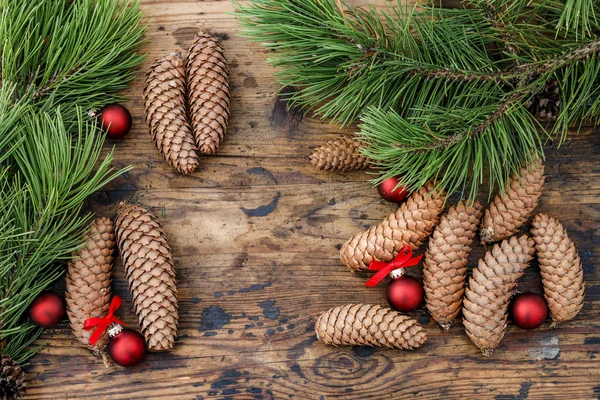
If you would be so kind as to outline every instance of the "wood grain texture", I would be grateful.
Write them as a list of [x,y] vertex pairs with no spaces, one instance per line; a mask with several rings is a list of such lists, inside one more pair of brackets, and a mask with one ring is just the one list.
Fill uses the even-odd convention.
[[[174,251],[180,297],[180,331],[174,352],[149,355],[146,361],[130,370],[114,366],[107,369],[85,349],[79,346],[65,323],[43,335],[48,344],[28,366],[28,392],[31,399],[228,399],[437,398],[514,400],[556,398],[566,393],[572,399],[600,399],[600,273],[597,269],[600,250],[600,134],[589,131],[574,137],[559,149],[548,146],[547,184],[538,209],[561,219],[578,247],[588,284],[584,308],[575,320],[551,330],[548,323],[538,330],[527,332],[510,325],[498,352],[486,360],[466,336],[460,321],[448,332],[442,332],[423,308],[411,314],[426,327],[429,339],[424,347],[413,352],[360,348],[333,348],[317,343],[312,326],[320,311],[351,302],[385,304],[384,287],[364,289],[365,276],[352,274],[339,263],[338,249],[347,238],[388,215],[395,207],[382,201],[370,186],[367,173],[333,174],[317,171],[307,161],[312,149],[340,133],[338,128],[287,109],[277,95],[278,87],[264,61],[267,51],[240,38],[230,2],[147,0],[142,5],[154,16],[143,51],[149,53],[144,71],[154,59],[171,51],[185,50],[196,32],[203,28],[222,38],[232,73],[232,114],[230,131],[216,156],[202,157],[199,169],[191,176],[179,176],[157,153],[146,130],[142,101],[143,70],[128,92],[132,99],[127,105],[134,116],[134,131],[123,141],[106,145],[116,145],[116,166],[133,164],[135,169],[92,197],[88,206],[100,215],[114,216],[116,203],[123,198],[146,206],[158,215]],[[118,315],[133,327],[137,327],[121,264],[115,265],[114,292],[126,300]],[[520,290],[542,290],[536,265],[528,270]],[[474,265],[486,250],[477,245],[468,264]],[[418,267],[409,273],[421,277]],[[384,7],[385,0],[371,2]]]

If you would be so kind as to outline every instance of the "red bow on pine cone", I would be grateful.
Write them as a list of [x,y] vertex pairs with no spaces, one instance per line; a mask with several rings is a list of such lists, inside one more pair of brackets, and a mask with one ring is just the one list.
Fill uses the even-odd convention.
[[124,325],[127,325],[118,319],[114,314],[119,307],[120,307],[122,303],[122,299],[118,296],[114,296],[110,304],[108,313],[105,317],[101,318],[89,318],[85,320],[84,325],[84,330],[90,330],[97,326],[97,328],[92,334],[89,339],[89,343],[94,346],[102,335],[108,328],[113,323]]
[[392,262],[388,263],[377,261],[372,261],[369,265],[369,270],[378,272],[373,275],[365,284],[366,287],[374,287],[380,282],[393,270],[417,265],[422,259],[423,255],[413,258],[412,258],[412,248],[409,246],[405,246],[396,256]]

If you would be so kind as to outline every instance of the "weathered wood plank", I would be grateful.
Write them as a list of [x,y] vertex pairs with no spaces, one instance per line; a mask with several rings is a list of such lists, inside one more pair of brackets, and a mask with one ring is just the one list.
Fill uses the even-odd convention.
[[[287,110],[277,96],[278,87],[264,61],[265,50],[238,37],[230,2],[147,0],[142,5],[155,16],[144,49],[150,55],[145,67],[155,58],[170,51],[183,50],[200,27],[221,36],[232,68],[233,89],[231,130],[217,156],[203,158],[201,168],[190,177],[177,176],[155,150],[145,129],[141,97],[143,72],[129,90],[135,129],[129,137],[116,144],[116,165],[134,164],[135,169],[90,199],[89,207],[102,215],[114,215],[114,205],[123,198],[150,207],[160,218],[174,251],[180,291],[180,336],[173,353],[152,355],[136,368],[105,367],[75,342],[66,324],[43,334],[49,344],[33,361],[28,371],[31,399],[83,398],[133,399],[138,398],[232,398],[279,399],[288,397],[317,399],[417,398],[546,399],[565,393],[576,399],[600,398],[600,371],[596,357],[600,351],[600,274],[597,270],[600,210],[600,134],[589,131],[571,138],[566,146],[548,151],[546,187],[539,210],[550,213],[561,219],[575,240],[583,260],[588,287],[584,309],[577,319],[551,331],[547,325],[530,333],[511,326],[496,355],[485,360],[467,338],[459,322],[448,332],[441,332],[422,308],[413,314],[426,328],[430,339],[424,348],[414,352],[326,347],[316,341],[312,326],[319,312],[347,302],[385,303],[384,288],[364,289],[365,276],[350,273],[338,262],[338,249],[349,236],[387,216],[395,207],[382,201],[367,181],[368,173],[330,174],[314,170],[306,160],[312,148],[340,133],[339,128]],[[115,265],[114,292],[126,300],[118,315],[132,326],[137,326],[121,265]],[[535,264],[527,272],[521,290],[540,290],[540,278]],[[478,245],[470,258],[470,266],[487,250]],[[384,7],[388,2],[378,0],[371,3]],[[409,272],[420,277],[419,268]]]

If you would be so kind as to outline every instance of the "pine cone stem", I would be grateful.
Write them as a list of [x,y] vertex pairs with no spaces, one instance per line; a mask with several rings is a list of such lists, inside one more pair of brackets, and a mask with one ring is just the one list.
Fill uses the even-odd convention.
[[315,325],[315,330],[318,340],[326,344],[337,346],[346,345],[367,346],[393,348],[405,350],[412,350],[421,346],[426,340],[426,331],[414,320],[388,308],[384,308],[378,305],[350,304],[329,309],[319,317]]
[[497,348],[505,333],[507,317],[507,309],[518,280],[523,274],[533,256],[534,250],[534,241],[526,235],[518,237],[514,236],[496,245],[481,259],[469,280],[469,284],[466,290],[463,305],[463,321],[467,335],[475,345],[481,349],[484,356],[489,356]]
[[190,125],[188,121],[187,111],[185,102],[186,98],[186,73],[184,67],[184,61],[177,52],[155,60],[148,74],[144,91],[144,100],[146,112],[146,117],[154,143],[160,152],[168,162],[180,172],[184,174],[190,174],[198,167],[199,161]]
[[178,314],[177,288],[175,278],[175,270],[170,248],[163,232],[155,217],[145,208],[138,206],[120,203],[116,223],[118,245],[125,269],[129,288],[133,296],[134,311],[137,315],[149,350],[154,351],[164,351],[172,348],[177,334]]
[[447,213],[442,217],[429,242],[429,246],[424,256],[423,273],[426,305],[433,318],[443,328],[448,330],[461,309],[467,270],[467,263],[473,239],[476,235],[478,226],[483,212],[482,206],[477,201],[471,206],[461,202],[455,206],[450,207]]
[[355,137],[342,137],[337,139],[327,142],[314,150],[310,157],[310,161],[317,169],[329,171],[345,171],[366,169],[370,166],[371,162],[368,158],[362,155],[361,151],[364,147],[363,143]]
[[109,342],[106,334],[102,335],[95,346],[89,345],[89,338],[92,332],[84,330],[84,323],[86,319],[104,317],[108,311],[111,294],[111,284],[112,264],[115,245],[115,234],[113,222],[108,218],[97,218],[92,224],[89,233],[86,237],[87,245],[73,255],[73,259],[69,261],[66,279],[66,309],[72,330],[78,341],[98,353],[102,353],[104,346]]
[[567,234],[566,230],[560,222],[546,214],[538,214],[533,220],[531,233],[534,239],[541,272],[544,289],[544,295],[548,303],[550,313],[554,326],[558,323],[572,320],[580,311],[583,305],[585,287],[582,264],[574,244]]
[[429,182],[410,196],[393,215],[392,214],[381,223],[373,226],[367,230],[352,237],[341,248],[340,255],[342,263],[354,271],[362,271],[367,270],[371,260],[390,262],[404,246],[409,245],[414,249],[418,248],[429,235],[437,224],[445,201],[445,195],[437,190],[435,182]]
[[484,243],[490,243],[500,241],[509,237],[518,231],[525,223],[535,208],[542,193],[543,185],[545,180],[544,173],[544,167],[539,157],[535,162],[527,167],[520,170],[518,174],[513,175],[508,186],[503,195],[499,194],[496,196],[486,211],[481,224],[481,241]]
[[204,32],[199,32],[189,49],[186,65],[188,76],[189,110],[196,144],[200,152],[204,154],[215,154],[226,134],[230,113],[229,76],[229,71],[223,48],[216,38]]

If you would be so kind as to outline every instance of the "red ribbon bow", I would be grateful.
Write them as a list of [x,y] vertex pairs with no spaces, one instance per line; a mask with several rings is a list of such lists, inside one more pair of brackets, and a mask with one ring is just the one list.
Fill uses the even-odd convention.
[[122,303],[122,299],[118,296],[114,296],[110,304],[108,313],[105,317],[101,318],[89,318],[85,320],[84,325],[84,330],[90,330],[97,326],[97,328],[92,334],[89,339],[89,343],[94,346],[102,335],[108,328],[113,323],[124,325],[127,325],[119,320],[114,314],[119,307],[120,307]]
[[372,261],[369,266],[369,270],[378,272],[373,275],[365,284],[366,287],[374,287],[380,282],[393,270],[417,265],[424,256],[421,255],[412,259],[412,248],[409,246],[405,246],[396,256],[392,262],[388,263],[377,261]]

